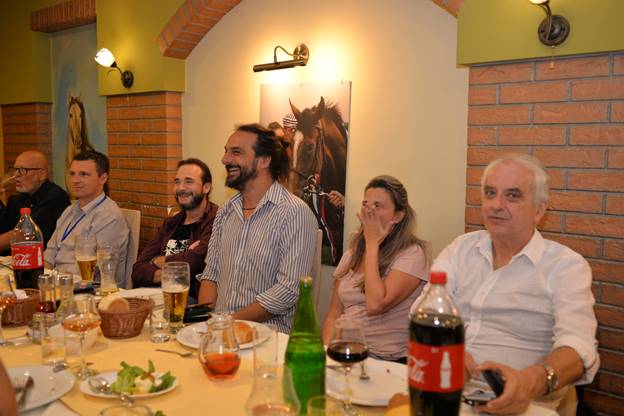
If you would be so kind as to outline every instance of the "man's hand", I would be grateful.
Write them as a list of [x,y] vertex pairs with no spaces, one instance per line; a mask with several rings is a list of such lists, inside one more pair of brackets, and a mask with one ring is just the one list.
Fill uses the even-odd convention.
[[151,263],[160,269],[162,269],[165,262],[165,256],[157,256],[151,260]]
[[545,389],[545,370],[540,366],[531,366],[519,371],[499,363],[491,362],[485,362],[476,368],[479,371],[490,369],[499,373],[505,381],[505,388],[502,395],[497,398],[492,400],[485,405],[476,407],[477,412],[484,412],[492,414],[516,414],[524,412],[528,407],[532,399],[542,394],[535,394],[535,392]]

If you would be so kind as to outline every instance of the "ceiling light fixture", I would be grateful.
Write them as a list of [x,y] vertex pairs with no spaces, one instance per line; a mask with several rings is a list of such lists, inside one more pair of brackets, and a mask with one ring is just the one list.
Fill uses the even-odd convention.
[[120,72],[122,85],[126,88],[130,88],[133,84],[134,78],[132,72],[128,71],[122,71],[117,64],[113,55],[107,48],[102,48],[96,55],[94,59],[99,64],[105,67],[108,67],[116,69]]
[[[289,52],[279,45],[274,48],[274,62],[272,63],[253,65],[253,71],[257,72],[290,68],[298,66],[304,66],[307,64],[309,56],[309,50],[305,44],[299,44],[292,53]],[[280,49],[293,58],[293,59],[285,61],[277,61],[277,50]]]
[[549,6],[549,0],[529,0],[534,4],[540,6],[545,12],[547,17],[541,22],[538,28],[538,38],[543,44],[552,47],[557,46],[564,42],[568,36],[570,31],[570,25],[567,19],[560,15],[553,15]]

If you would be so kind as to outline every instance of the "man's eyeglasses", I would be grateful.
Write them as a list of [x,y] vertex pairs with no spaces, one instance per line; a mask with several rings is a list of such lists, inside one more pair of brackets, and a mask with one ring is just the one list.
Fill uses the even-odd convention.
[[42,168],[25,168],[15,167],[11,167],[10,166],[9,171],[20,175],[26,175],[33,171],[42,170]]

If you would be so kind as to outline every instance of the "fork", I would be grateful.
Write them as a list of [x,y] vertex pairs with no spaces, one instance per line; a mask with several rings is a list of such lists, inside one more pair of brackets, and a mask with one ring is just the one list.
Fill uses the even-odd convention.
[[17,404],[20,409],[24,407],[26,403],[26,399],[29,392],[32,388],[34,385],[34,380],[30,375],[29,373],[23,373],[26,378],[26,379],[22,392]]
[[170,350],[163,349],[157,348],[156,351],[168,353],[176,354],[184,358],[190,357],[195,353],[191,351],[187,352],[181,352]]

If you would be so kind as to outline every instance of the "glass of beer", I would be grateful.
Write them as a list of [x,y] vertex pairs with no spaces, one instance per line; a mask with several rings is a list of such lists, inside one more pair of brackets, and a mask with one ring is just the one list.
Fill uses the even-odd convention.
[[81,379],[87,379],[91,374],[86,364],[84,348],[85,338],[89,331],[98,327],[101,323],[101,319],[97,311],[93,295],[87,294],[83,294],[74,296],[74,300],[69,309],[69,314],[63,319],[62,324],[63,328],[67,331],[75,333],[79,336],[80,346],[81,368],[76,375]]
[[165,305],[164,314],[169,323],[169,328],[172,333],[176,333],[183,325],[183,319],[190,286],[190,270],[188,262],[169,262],[164,264],[161,272],[162,280],[161,284],[163,292],[164,304]]
[[2,316],[4,309],[10,305],[15,303],[17,299],[11,281],[9,274],[0,275],[0,346],[4,345],[6,341],[3,334],[1,322],[2,322]]
[[95,237],[88,234],[81,234],[76,238],[75,245],[75,250],[76,262],[80,271],[82,280],[87,281],[92,281],[94,276],[95,269],[97,261],[96,253],[97,245]]

